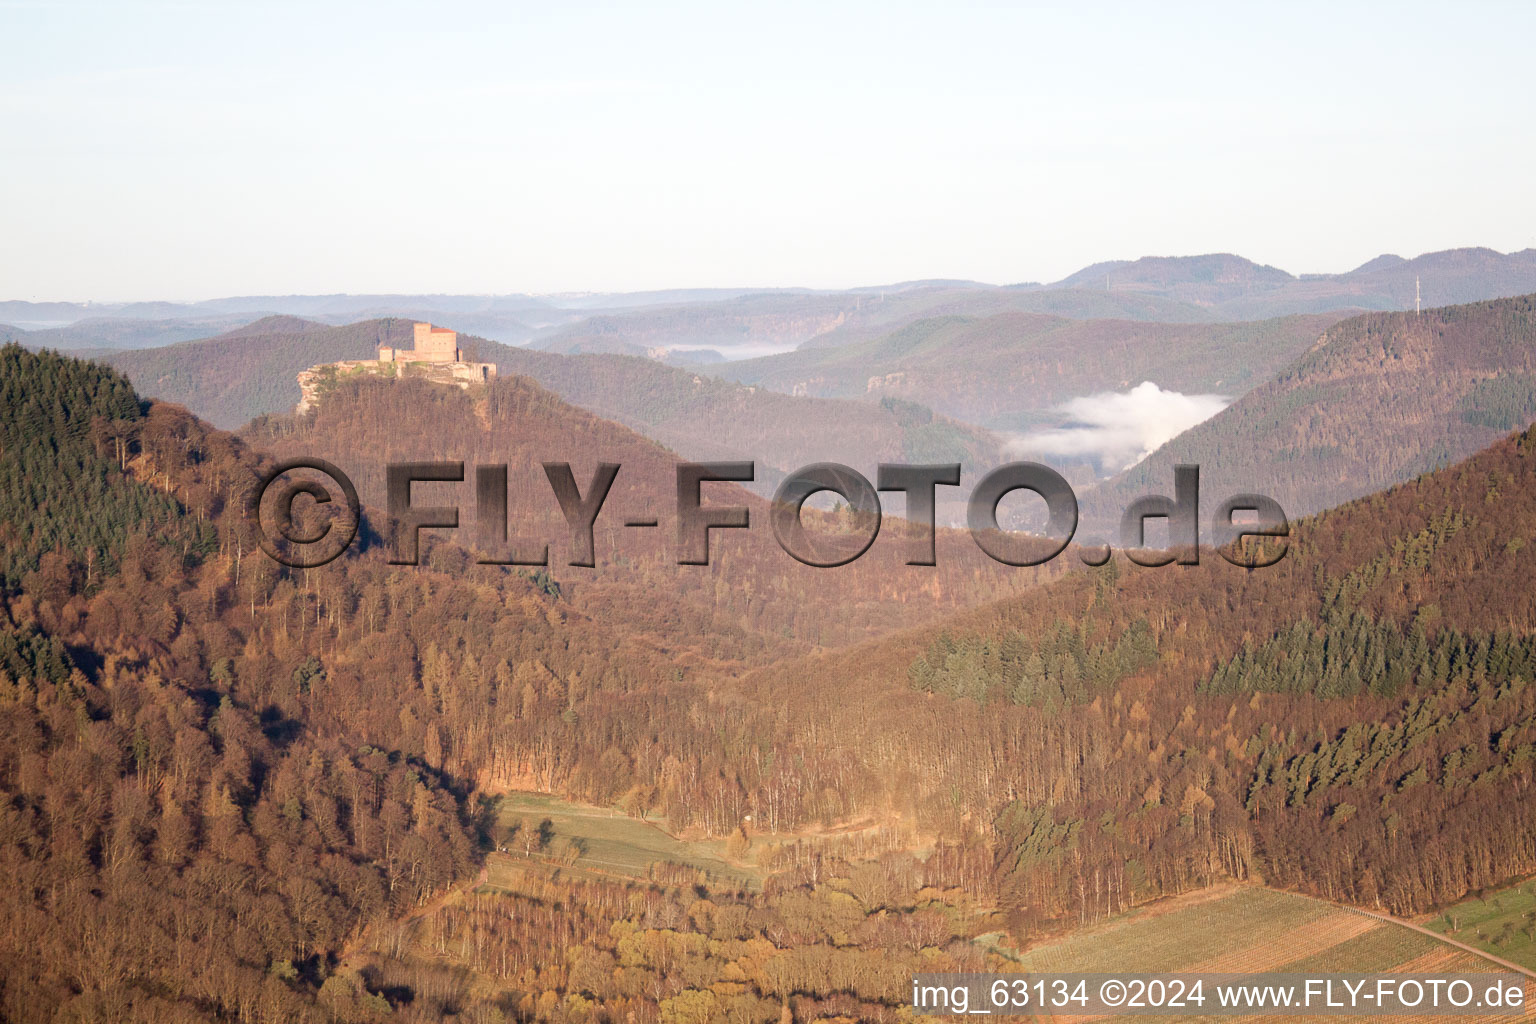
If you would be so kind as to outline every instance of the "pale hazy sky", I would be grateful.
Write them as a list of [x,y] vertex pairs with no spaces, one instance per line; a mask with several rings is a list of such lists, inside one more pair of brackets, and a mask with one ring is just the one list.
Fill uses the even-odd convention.
[[722,285],[839,287],[937,276],[1004,282],[1057,279],[1094,260],[1230,250],[1293,271],[1344,271],[1375,255],[1483,244],[1505,251],[1536,245],[1536,135],[1530,66],[1536,3],[1338,4],[934,5],[674,6],[232,4],[206,3],[0,3],[0,298],[111,300],[299,292],[536,292]]

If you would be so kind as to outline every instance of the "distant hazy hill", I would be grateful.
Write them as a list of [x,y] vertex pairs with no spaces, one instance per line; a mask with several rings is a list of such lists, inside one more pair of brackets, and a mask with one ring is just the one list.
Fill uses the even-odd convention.
[[[805,345],[827,346],[872,339],[919,319],[950,315],[986,316],[1004,312],[1037,312],[1082,319],[1121,319],[1189,323],[1263,319],[1298,313],[1413,308],[1417,280],[1426,308],[1536,292],[1536,249],[1504,255],[1484,247],[1428,253],[1411,260],[1384,254],[1345,274],[1293,274],[1228,253],[1098,262],[1052,284],[995,285],[963,280],[911,281],[834,291],[797,288],[687,288],[629,293],[572,293],[549,295],[348,294],[231,296],[192,303],[163,302],[80,303],[0,300],[0,322],[26,332],[69,328],[61,334],[27,343],[79,350],[145,346],[183,340],[267,315],[294,315],[334,325],[391,317],[450,323],[458,330],[510,344],[533,342],[552,351],[657,355],[677,363],[694,351],[714,349],[730,359],[755,356]],[[160,321],[157,326],[133,327],[120,321]]]
[[1389,256],[1380,257],[1345,275],[1341,279],[1385,295],[1398,307],[1412,308],[1415,296],[1415,280],[1420,282],[1424,307],[1465,303],[1536,292],[1536,248],[1506,255],[1486,248],[1465,248],[1426,254],[1410,260]]
[[1091,289],[1162,297],[1203,307],[1220,319],[1254,319],[1288,314],[1354,308],[1372,310],[1410,309],[1414,306],[1416,281],[1425,307],[1513,296],[1536,291],[1536,248],[1505,255],[1486,248],[1464,248],[1425,254],[1410,260],[1383,254],[1350,272],[1339,274],[1305,274],[1300,277],[1229,254],[1182,257],[1154,257],[1094,264],[1047,288]]
[[847,292],[806,294],[764,293],[740,296],[716,302],[651,307],[593,315],[541,337],[533,347],[568,353],[666,354],[682,362],[692,350],[712,349],[732,358],[759,356],[796,347],[830,347],[874,338],[918,319],[952,315],[983,316],[1012,311],[1049,313],[1071,317],[1108,317],[1165,322],[1196,322],[1213,319],[1211,313],[1198,307],[1153,295],[1123,294],[1077,290],[1043,291],[1034,286],[1003,288],[963,282],[896,286],[889,289],[863,289]]
[[1234,490],[1259,491],[1277,499],[1291,515],[1329,507],[1460,459],[1536,419],[1536,295],[1408,313],[1374,313],[1353,318],[1331,327],[1322,341],[1271,381],[1262,385],[1213,418],[1184,433],[1105,488],[1102,497],[1110,507],[1146,489],[1169,489],[1175,463],[1194,462],[1202,467],[1202,487],[1212,503]]
[[1462,249],[1426,254],[1410,260],[1384,255],[1346,274],[1295,274],[1227,253],[1097,263],[1053,284],[1000,287],[965,281],[923,281],[837,292],[796,291],[657,293],[641,297],[613,297],[604,310],[544,332],[533,344],[551,351],[651,355],[682,362],[690,350],[713,349],[730,359],[797,347],[828,347],[873,339],[922,319],[944,316],[984,317],[1006,312],[1038,312],[1078,319],[1113,319],[1191,323],[1266,319],[1301,313],[1412,308],[1417,280],[1425,306],[1513,296],[1536,290],[1536,249],[1504,255],[1488,249]]
[[902,316],[867,323],[850,323],[807,341],[802,348],[822,348],[878,338],[898,325],[940,316],[987,316],[1010,312],[1040,313],[1076,319],[1115,319],[1175,323],[1192,323],[1213,320],[1213,314],[1200,307],[1151,295],[1073,289],[1041,290],[1035,285],[996,289],[956,291],[933,295],[920,302],[918,296],[911,297]]
[[814,294],[767,292],[683,305],[661,305],[595,314],[538,339],[533,346],[547,351],[576,354],[662,355],[671,352],[685,357],[688,350],[709,349],[741,355],[760,355],[792,348],[849,323],[880,322],[901,318],[912,305],[911,294],[818,293]]
[[504,347],[494,353],[499,372],[528,375],[570,402],[621,423],[694,459],[753,459],[759,462],[760,483],[774,483],[782,474],[815,461],[840,461],[871,474],[879,461],[922,463],[961,462],[971,472],[1006,462],[1001,440],[989,432],[940,415],[921,405],[896,399],[879,402],[793,397],[755,386],[738,384],[649,361],[614,355],[566,356]]
[[1148,379],[1175,391],[1238,395],[1266,380],[1316,341],[1335,317],[1303,316],[1251,323],[1215,324],[1177,324],[1108,320],[1076,320],[1030,313],[1007,313],[982,318],[942,317],[921,320],[876,340],[832,348],[813,348],[717,367],[721,375],[791,393],[838,397],[893,396],[922,403],[950,416],[1000,429],[1022,429],[1041,423],[1060,402],[1085,394],[1130,388]]
[[15,339],[34,349],[49,348],[65,351],[150,348],[201,338],[250,323],[258,317],[250,314],[228,314],[156,320],[125,317],[92,317],[61,327],[33,329],[17,335]]
[[213,300],[193,304],[155,303],[104,304],[0,302],[0,339],[16,340],[33,349],[48,348],[77,352],[111,349],[145,348],[204,338],[273,315],[300,316],[337,326],[368,319],[394,318],[441,322],[452,320],[459,329],[507,343],[523,343],[537,331],[566,323],[583,315],[528,296],[364,296],[257,296]]
[[264,413],[291,410],[301,398],[295,375],[311,365],[345,359],[372,358],[380,342],[409,343],[413,323],[403,320],[378,320],[334,328],[293,317],[281,316],[267,318],[215,337],[151,349],[106,354],[101,358],[127,375],[141,394],[184,405],[196,414],[225,429],[235,428]]
[[841,302],[824,297],[762,295],[753,297],[758,310],[744,310],[740,299],[690,306],[668,306],[623,312],[594,314],[534,340],[531,347],[563,354],[611,354],[661,358],[686,358],[696,351],[698,361],[718,361],[724,351],[751,355],[790,349],[840,323]]
[[437,308],[390,305],[369,308],[355,312],[319,317],[323,322],[339,325],[365,320],[386,318],[430,322],[436,324],[451,324],[457,331],[505,344],[522,344],[532,338],[540,328],[568,320],[572,316],[557,310],[526,310],[513,313],[493,312],[457,312]]
[[1187,301],[1210,305],[1260,289],[1280,287],[1295,280],[1291,274],[1274,267],[1261,265],[1232,254],[1211,254],[1189,257],[1147,257],[1134,261],[1113,261],[1094,264],[1068,277],[1052,287],[1116,290],[1142,290],[1169,296],[1177,294]]
[[[142,319],[162,319],[191,315],[196,312],[195,307],[186,304],[160,301],[118,303],[36,302],[21,300],[0,300],[0,319],[28,328],[43,325],[55,326],[93,317],[120,317]],[[231,310],[211,310],[201,312],[228,312]]]

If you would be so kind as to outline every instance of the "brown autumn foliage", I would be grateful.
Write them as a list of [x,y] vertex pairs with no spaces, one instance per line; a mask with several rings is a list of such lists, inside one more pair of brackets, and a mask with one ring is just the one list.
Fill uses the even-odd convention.
[[[901,546],[877,547],[846,570],[800,570],[758,529],[723,541],[715,567],[672,565],[669,536],[599,526],[600,571],[563,568],[561,536],[548,574],[481,566],[452,538],[427,543],[422,566],[390,566],[376,544],[310,572],[279,569],[255,552],[237,508],[265,456],[175,408],[154,405],[111,422],[65,417],[59,430],[17,424],[1,456],[43,442],[104,481],[97,500],[125,519],[106,553],[77,547],[67,532],[6,595],[0,642],[0,855],[13,882],[1,898],[0,1011],[7,1019],[235,1020],[366,1019],[384,1012],[534,1019],[711,1019],[706,991],[756,1020],[778,1012],[874,1015],[893,1005],[876,961],[909,941],[970,964],[968,947],[930,936],[915,914],[934,909],[964,935],[979,907],[956,916],[922,895],[922,886],[957,886],[981,908],[996,903],[1016,937],[1222,878],[1255,878],[1407,913],[1536,868],[1530,799],[1536,732],[1531,675],[1534,432],[1513,436],[1459,465],[1295,526],[1290,555],[1272,570],[1241,571],[1206,552],[1199,567],[1025,573],[979,562],[967,537],[946,537],[926,595],[892,584]],[[900,817],[937,842],[927,862],[889,861],[890,876],[837,895],[861,868],[794,860],[761,897],[712,894],[748,922],[729,940],[687,890],[532,888],[503,905],[479,897],[420,919],[363,971],[347,959],[351,945],[474,875],[485,818],[479,796],[513,784],[663,814],[674,829],[725,837],[749,814],[770,833],[870,816]],[[383,461],[436,454],[513,463],[513,508],[554,507],[530,462],[569,453],[581,482],[599,457],[624,462],[610,520],[670,503],[671,456],[518,380],[477,395],[404,385],[341,392],[312,419],[263,423],[249,436],[274,451],[333,456],[377,508]],[[737,980],[745,946],[688,959],[700,940],[756,944],[792,974]],[[82,511],[56,503],[7,510],[8,527],[49,528]],[[148,494],[174,498],[175,523],[144,518]],[[432,946],[452,945],[466,976],[426,962]],[[846,928],[793,931],[842,906]],[[597,973],[576,984],[571,950],[596,957]],[[15,373],[58,373],[43,357],[17,357]],[[459,999],[462,987],[489,984],[506,999]],[[754,504],[749,495],[720,484],[711,501]]]

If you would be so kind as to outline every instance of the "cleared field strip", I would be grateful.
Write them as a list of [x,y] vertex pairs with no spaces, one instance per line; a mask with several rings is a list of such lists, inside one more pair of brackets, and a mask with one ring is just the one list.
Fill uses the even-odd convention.
[[[1016,970],[1046,973],[1251,973],[1264,972],[1327,973],[1465,973],[1513,970],[1530,976],[1527,969],[1456,943],[1416,925],[1306,897],[1254,887],[1238,887],[1208,899],[1197,894],[1145,908],[1126,917],[1031,948],[1020,955]],[[1341,1021],[1342,1017],[1244,1016],[1244,1021]],[[1102,1019],[1091,1015],[1043,1014],[1038,1016],[1063,1023]],[[1519,1016],[1506,1013],[1453,1018],[1465,1022],[1513,1020]],[[1158,1017],[1162,1022],[1222,1020],[1219,1014]],[[1391,1017],[1393,1021],[1445,1020],[1441,1014]],[[1536,982],[1526,981],[1527,1000],[1536,999]]]
[[1019,958],[1019,971],[1159,973],[1183,970],[1185,966],[1256,948],[1255,938],[1273,941],[1335,912],[1330,907],[1264,889],[1243,886],[1220,898],[1183,905],[1176,899],[1106,925],[1074,933],[1064,939],[1028,949]]
[[1307,922],[1289,933],[1284,944],[1274,944],[1228,952],[1206,961],[1191,964],[1180,969],[1189,973],[1256,972],[1274,970],[1303,958],[1317,955],[1356,938],[1380,925],[1357,915],[1331,914]]

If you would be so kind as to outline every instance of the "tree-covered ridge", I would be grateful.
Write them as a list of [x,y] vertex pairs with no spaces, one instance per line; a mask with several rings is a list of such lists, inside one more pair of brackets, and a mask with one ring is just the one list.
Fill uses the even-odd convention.
[[150,665],[113,643],[91,648],[106,664],[88,673],[70,661],[56,638],[43,638],[34,627],[0,629],[0,864],[8,881],[0,906],[0,1011],[7,1020],[229,1021],[251,1019],[258,1006],[264,1019],[321,1022],[311,995],[327,971],[327,957],[367,922],[403,913],[469,868],[476,830],[438,774],[398,753],[316,737],[301,726],[233,697],[228,678],[200,687],[162,678]]
[[145,411],[128,380],[109,368],[47,352],[33,354],[12,343],[0,349],[0,536],[6,541],[0,556],[0,585],[15,589],[27,574],[44,568],[43,586],[56,586],[73,574],[90,584],[115,571],[125,539],[134,532],[150,533],[194,558],[206,549],[206,532],[181,517],[178,502],[166,492],[133,480],[128,463],[139,454],[139,432],[145,422]]
[[[883,798],[909,800],[919,821],[985,820],[999,897],[1025,933],[1057,915],[1092,918],[1154,896],[1225,878],[1255,878],[1408,913],[1536,868],[1526,795],[1536,791],[1536,772],[1529,755],[1536,598],[1530,540],[1536,537],[1535,427],[1445,469],[1293,525],[1288,556],[1271,569],[1243,571],[1208,553],[1199,566],[1084,570],[939,625],[800,664],[768,667],[748,679],[753,692],[793,709],[813,705],[790,730],[822,735],[835,704],[816,695],[816,681],[836,680],[837,699],[859,709],[831,734],[874,788],[895,779]],[[1357,762],[1331,748],[1356,725],[1395,737],[1406,720],[1414,742]],[[1049,687],[1038,702],[1014,702],[1033,653]],[[1112,651],[1144,667],[1119,674]],[[1440,783],[1450,764],[1455,785],[1417,786],[1420,776]],[[1328,774],[1313,778],[1325,746]],[[1299,803],[1285,794],[1298,786],[1309,795]]]
[[1331,326],[1321,342],[1263,384],[1212,418],[1188,430],[1104,487],[1086,503],[1088,517],[1113,518],[1137,494],[1168,489],[1176,463],[1199,464],[1203,491],[1217,500],[1235,492],[1260,492],[1277,500],[1292,518],[1319,511],[1466,458],[1513,429],[1522,429],[1536,418],[1536,294],[1411,313],[1372,313]]
[[259,1004],[268,1019],[302,1020],[326,956],[366,921],[403,912],[465,869],[476,838],[475,824],[441,775],[393,747],[323,738],[259,697],[258,681],[271,675],[298,692],[312,692],[325,667],[303,652],[283,651],[269,607],[249,602],[242,620],[235,581],[276,582],[243,559],[242,524],[230,511],[254,476],[256,461],[240,444],[173,409],[142,405],[122,377],[99,365],[10,347],[0,352],[5,405],[0,456],[7,470],[5,524],[9,565],[38,548],[11,541],[52,536],[37,568],[0,594],[0,865],[9,881],[0,910],[0,1015],[12,1020],[249,1020]]
[[[477,565],[461,542],[427,542],[420,567],[397,567],[367,549],[310,572],[287,572],[256,556],[235,510],[264,458],[180,411],[153,405],[144,416],[129,472],[177,495],[187,520],[208,520],[217,546],[195,564],[142,532],[126,538],[119,572],[90,593],[77,578],[7,596],[1,629],[0,868],[21,882],[0,893],[0,993],[9,1016],[179,1020],[296,1019],[425,1019],[452,980],[419,963],[406,975],[353,974],[347,952],[369,931],[474,874],[481,792],[532,788],[656,818],[694,836],[824,831],[879,816],[935,839],[921,879],[991,907],[1019,940],[1063,918],[1079,922],[1215,879],[1252,877],[1409,912],[1535,867],[1530,812],[1533,699],[1516,646],[1536,631],[1533,548],[1536,430],[1503,441],[1466,462],[1294,526],[1291,554],[1272,570],[1244,571],[1208,555],[1198,567],[1077,571],[1025,592],[957,555],[932,572],[870,558],[842,571],[798,573],[771,544],[735,537],[717,565],[663,575],[666,542],[613,539],[613,572],[584,575],[563,567],[561,533],[546,577]],[[665,501],[672,456],[521,379],[476,393],[360,381],[310,417],[273,419],[250,432],[261,444],[328,456],[355,473],[367,501],[399,452],[513,463],[513,506],[549,512],[534,454],[570,457],[584,482],[596,449],[646,471],[616,482],[612,513]],[[1391,695],[1371,689],[1329,698],[1303,688],[1213,694],[1201,686],[1245,649],[1288,639],[1297,623],[1340,624],[1339,646],[1377,642],[1374,623],[1424,631],[1432,674]],[[501,944],[478,906],[444,915],[431,941],[486,942],[471,959],[514,989],[507,1012],[537,992],[568,990],[566,964],[527,977],[527,949],[556,949],[585,926],[576,889],[514,912],[519,941]],[[951,950],[907,931],[911,885],[881,924],[807,934],[816,950],[790,972],[798,1000],[843,997],[821,963],[868,964],[882,947]],[[631,973],[600,989],[647,1023],[659,1020],[698,940],[654,935],[656,957],[629,944]],[[799,659],[823,632],[848,639],[917,624],[988,592],[1017,595],[910,632]],[[788,906],[848,905],[810,850]],[[676,900],[657,899],[642,930],[685,932]],[[907,670],[921,656],[957,693],[913,689]],[[771,901],[745,910],[782,954]],[[583,1019],[573,1000],[534,1011],[550,1021]],[[760,1015],[783,995],[770,984],[742,1002]],[[439,446],[423,454],[401,425],[416,425]],[[762,505],[724,484],[713,501]],[[1025,678],[1054,688],[1012,699]],[[628,891],[603,897],[647,905],[653,895]]]
[[302,396],[295,376],[311,366],[340,360],[376,358],[378,344],[410,345],[412,321],[387,318],[334,327],[287,317],[270,317],[215,337],[150,349],[108,353],[101,357],[133,381],[136,390],[148,397],[181,404],[216,426],[232,430],[261,414],[292,410]]
[[[427,543],[423,565],[403,571],[367,549],[310,572],[288,572],[256,553],[240,509],[265,457],[175,408],[152,404],[140,419],[127,472],[177,496],[182,520],[208,524],[213,548],[199,561],[140,531],[126,537],[117,573],[92,585],[70,574],[51,587],[30,576],[0,607],[0,865],[16,883],[0,894],[0,1002],[8,1017],[145,1020],[329,1020],[339,993],[364,1018],[408,1009],[414,996],[346,973],[346,951],[371,925],[402,916],[473,872],[481,830],[477,789],[529,785],[664,815],[672,827],[722,833],[739,826],[748,789],[774,792],[774,828],[854,814],[860,794],[835,785],[848,766],[809,737],[758,748],[767,719],[706,716],[722,685],[743,662],[803,646],[837,610],[836,628],[861,630],[917,604],[907,592],[873,593],[868,609],[845,598],[871,589],[874,576],[845,577],[832,594],[786,584],[787,558],[724,550],[716,568],[626,580],[572,578],[559,560],[546,573],[477,566],[458,542]],[[383,437],[413,417],[471,458],[533,464],[513,440],[555,457],[589,458],[592,445],[658,471],[633,477],[647,501],[669,491],[671,454],[520,380],[507,380],[477,398],[444,388],[347,388],[326,415],[265,425],[307,448],[309,426],[342,445]],[[353,467],[366,494],[389,451]],[[660,995],[647,990],[636,1019],[654,1021]],[[557,935],[570,919],[556,908],[541,936]],[[772,748],[775,755],[745,764],[743,750]],[[724,486],[715,499],[762,502]],[[519,488],[548,487],[538,476],[517,475]],[[976,578],[959,559],[954,580]]]

